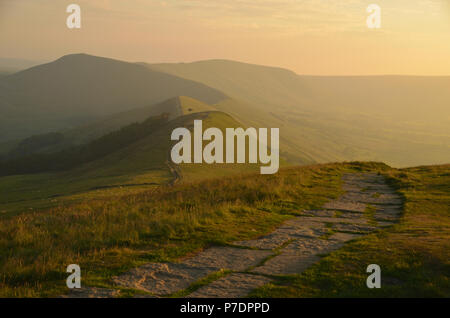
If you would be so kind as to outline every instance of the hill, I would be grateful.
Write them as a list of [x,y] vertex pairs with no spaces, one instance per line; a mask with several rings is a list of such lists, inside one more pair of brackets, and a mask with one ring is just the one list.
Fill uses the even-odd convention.
[[9,58],[0,58],[0,75],[2,71],[4,71],[10,74],[16,72],[35,66],[43,63],[44,62],[38,61],[34,61],[25,59]]
[[411,166],[421,164],[447,163],[450,156],[450,108],[446,106],[450,104],[450,77],[382,76],[356,76],[350,77],[302,76],[283,69],[223,60],[212,60],[190,63],[164,64],[146,64],[149,68],[200,82],[222,91],[233,98],[221,101],[215,105],[217,109],[228,112],[248,125],[281,127],[281,148],[292,162],[304,163],[352,160],[370,160],[383,161],[395,166]]
[[44,133],[74,127],[116,113],[135,109],[160,102],[176,96],[190,96],[206,103],[214,103],[224,99],[225,95],[217,90],[196,82],[180,78],[169,74],[151,70],[143,66],[111,59],[91,56],[83,54],[76,54],[63,57],[53,62],[41,65],[4,77],[0,79],[0,141],[13,139],[24,138],[37,133]]
[[5,159],[15,158],[36,153],[50,153],[76,146],[82,145],[112,132],[130,124],[140,122],[145,118],[167,114],[169,120],[188,114],[192,113],[215,110],[212,106],[189,97],[183,96],[178,96],[157,104],[131,110],[110,115],[98,120],[75,128],[54,132],[32,136],[19,141],[4,143],[0,147],[0,155]]
[[143,64],[149,68],[199,82],[222,91],[231,97],[257,105],[261,108],[272,111],[274,106],[279,110],[291,109],[314,111],[330,111],[355,112],[363,114],[394,116],[399,119],[432,119],[441,122],[450,120],[450,112],[447,106],[450,101],[450,76],[367,76],[311,76],[299,75],[289,70],[226,60],[207,60],[190,63]]
[[297,106],[301,103],[306,100],[308,92],[300,77],[293,72],[285,69],[250,64],[225,60],[209,60],[190,63],[158,64],[145,64],[148,68],[159,71],[200,82],[224,92],[231,97],[251,103],[256,105],[263,109],[276,105],[279,110],[291,106]]
[[88,141],[120,128],[131,123],[138,122],[145,118],[160,115],[164,113],[168,114],[170,120],[190,113],[194,113],[206,111],[212,111],[216,110],[215,108],[194,98],[183,96],[178,96],[169,99],[163,102],[127,111],[114,114],[88,124],[68,130],[64,131],[64,133],[68,138],[73,139],[74,144],[81,144]]
[[0,70],[0,78],[7,76],[8,75],[12,73],[7,70],[1,69]]
[[135,193],[156,186],[170,183],[181,178],[187,182],[195,180],[259,170],[259,165],[242,164],[230,165],[223,164],[211,165],[183,165],[176,167],[170,164],[169,152],[173,143],[170,138],[173,129],[180,127],[192,128],[194,119],[202,119],[204,128],[217,127],[223,130],[228,127],[243,127],[234,118],[222,112],[214,111],[195,112],[211,107],[192,99],[181,97],[170,101],[182,101],[178,104],[171,103],[179,113],[189,112],[170,120],[168,114],[151,117],[142,122],[129,125],[84,144],[52,153],[33,154],[3,162],[0,166],[0,187],[8,188],[8,195],[0,197],[0,211],[7,213],[21,213],[30,209],[39,209],[55,205],[61,202],[72,202],[86,197],[97,198],[106,195],[111,191],[123,193]]

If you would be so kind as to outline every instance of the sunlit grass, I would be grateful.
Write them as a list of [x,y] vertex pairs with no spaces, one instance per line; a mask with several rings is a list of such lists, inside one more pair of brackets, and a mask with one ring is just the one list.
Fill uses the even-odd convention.
[[[397,225],[359,239],[348,244],[342,249],[331,254],[302,274],[280,278],[276,283],[265,286],[255,291],[251,296],[268,297],[450,297],[450,165],[404,169],[389,169],[382,172],[388,180],[405,197],[404,213]],[[381,289],[367,289],[366,284],[366,269],[369,264],[377,264],[381,266]]]
[[102,287],[110,286],[110,278],[114,275],[149,261],[163,261],[174,260],[207,246],[228,244],[236,240],[248,239],[269,232],[286,219],[299,214],[302,209],[315,209],[340,193],[340,175],[346,169],[345,165],[332,164],[283,169],[276,175],[247,174],[191,183],[185,182],[172,187],[164,186],[137,194],[111,196],[103,198],[89,199],[75,205],[63,205],[47,210],[25,213],[0,220],[0,296],[20,297],[54,296],[65,292],[66,266],[73,263],[80,265],[82,270],[82,283]]

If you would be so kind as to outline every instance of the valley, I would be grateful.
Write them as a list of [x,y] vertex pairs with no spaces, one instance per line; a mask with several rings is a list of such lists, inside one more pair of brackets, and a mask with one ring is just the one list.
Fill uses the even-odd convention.
[[[450,155],[449,106],[450,100],[450,77],[383,76],[329,77],[298,75],[288,70],[224,60],[215,60],[175,64],[130,63],[82,54],[64,56],[56,61],[4,77],[0,82],[0,112],[5,120],[0,127],[0,157],[11,151],[11,146],[32,135],[61,132],[68,137],[68,143],[78,144],[87,142],[127,125],[161,113],[166,100],[178,96],[193,98],[213,109],[230,115],[247,127],[280,127],[280,149],[285,159],[292,164],[307,164],[339,161],[366,160],[382,161],[397,167],[442,163],[446,163]],[[46,81],[47,87],[28,89],[37,76]],[[74,74],[68,83],[53,80],[64,74]],[[95,81],[103,87],[94,94],[90,89]],[[102,71],[91,75],[94,68]],[[33,114],[32,109],[39,109],[39,114]],[[48,102],[41,96],[51,96]],[[69,92],[68,87],[78,87]]]

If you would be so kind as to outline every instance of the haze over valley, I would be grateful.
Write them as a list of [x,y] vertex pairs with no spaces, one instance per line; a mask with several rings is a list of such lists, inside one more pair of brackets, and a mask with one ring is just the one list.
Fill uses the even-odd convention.
[[1,154],[4,158],[21,152],[17,149],[31,136],[54,133],[64,136],[54,148],[45,146],[34,150],[48,152],[82,144],[135,122],[141,122],[149,117],[169,113],[171,120],[181,114],[163,102],[182,95],[206,104],[208,110],[225,112],[247,127],[280,127],[281,153],[287,163],[301,164],[359,160],[383,161],[398,167],[407,166],[445,163],[450,157],[450,89],[450,77],[380,76],[344,77],[302,76],[288,70],[225,60],[210,60],[191,63],[165,64],[132,63],[82,54],[72,54],[49,63],[0,77]]

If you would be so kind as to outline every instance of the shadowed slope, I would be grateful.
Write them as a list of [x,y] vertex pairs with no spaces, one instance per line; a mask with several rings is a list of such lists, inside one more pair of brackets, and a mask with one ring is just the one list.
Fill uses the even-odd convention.
[[[88,124],[72,129],[44,134],[31,136],[15,143],[15,146],[10,143],[3,145],[5,159],[11,158],[15,158],[36,153],[49,153],[59,151],[71,147],[84,144],[103,136],[130,124],[140,122],[146,118],[163,114],[167,114],[169,120],[188,114],[193,113],[207,111],[214,111],[215,109],[211,106],[192,98],[184,96],[179,96],[167,100],[161,103],[114,114]],[[2,149],[0,150],[1,155]]]
[[36,133],[62,129],[115,113],[129,110],[157,103],[176,96],[187,95],[208,103],[214,103],[226,98],[223,93],[199,83],[149,69],[136,64],[82,54],[75,54],[63,57],[51,63],[40,65],[24,71],[4,77],[0,81],[0,97],[1,135],[3,140],[26,136]]

